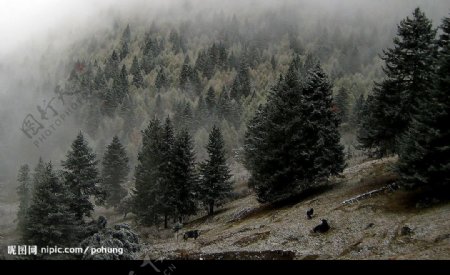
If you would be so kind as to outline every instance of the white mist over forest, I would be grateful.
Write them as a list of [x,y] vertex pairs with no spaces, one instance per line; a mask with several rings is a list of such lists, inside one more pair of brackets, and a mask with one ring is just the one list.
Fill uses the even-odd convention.
[[[24,135],[20,129],[24,117],[54,95],[55,86],[64,81],[68,75],[67,69],[78,57],[89,56],[81,45],[94,36],[102,40],[102,33],[112,30],[116,24],[121,30],[129,23],[134,33],[142,36],[154,21],[174,26],[180,23],[189,22],[197,27],[202,25],[210,27],[205,29],[213,35],[220,26],[215,25],[216,18],[230,18],[234,15],[244,24],[250,24],[265,31],[271,32],[271,26],[266,25],[262,20],[269,18],[282,18],[289,25],[295,25],[303,44],[307,49],[311,39],[321,35],[317,30],[325,30],[332,36],[336,26],[340,26],[340,31],[347,33],[355,31],[372,31],[377,42],[371,51],[381,53],[382,49],[390,45],[395,34],[396,24],[418,5],[436,25],[449,11],[448,1],[389,1],[352,0],[336,1],[331,0],[309,1],[258,1],[254,0],[240,1],[211,1],[189,0],[154,1],[134,0],[129,1],[109,0],[87,0],[67,1],[47,0],[35,1],[20,0],[4,2],[0,13],[0,32],[3,38],[0,48],[0,184],[15,186],[16,169],[22,164],[28,162],[32,165],[41,156],[58,164],[80,127],[70,118],[38,148]],[[375,55],[373,63],[380,70],[380,63]],[[248,29],[249,33],[259,31],[256,29]],[[281,30],[273,29],[275,33]]]

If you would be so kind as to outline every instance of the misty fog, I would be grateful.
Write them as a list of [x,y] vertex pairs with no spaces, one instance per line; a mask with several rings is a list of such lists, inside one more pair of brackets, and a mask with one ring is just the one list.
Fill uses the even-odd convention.
[[[133,0],[129,1],[111,0],[78,0],[68,1],[46,0],[34,1],[21,0],[5,2],[0,10],[0,32],[2,39],[0,46],[0,184],[4,187],[16,187],[15,179],[18,167],[24,163],[35,164],[40,155],[47,161],[51,160],[58,166],[68,149],[71,142],[80,129],[71,116],[38,147],[21,130],[22,122],[27,114],[36,112],[36,107],[51,99],[54,95],[55,87],[66,80],[74,63],[78,58],[88,60],[90,56],[81,45],[88,42],[93,36],[99,40],[118,23],[121,29],[129,23],[133,31],[132,36],[139,31],[149,29],[153,21],[175,26],[181,22],[190,22],[191,26],[190,31],[201,38],[203,33],[215,34],[221,29],[221,20],[235,16],[242,22],[248,25],[247,34],[252,35],[260,30],[276,33],[279,27],[290,25],[295,27],[299,37],[306,47],[312,38],[322,34],[312,32],[318,29],[327,30],[331,36],[337,25],[346,30],[358,30],[371,31],[374,27],[375,52],[381,53],[383,48],[390,45],[395,33],[397,23],[417,6],[421,7],[436,25],[450,10],[448,0],[423,1],[384,0],[380,1],[364,0],[336,0],[268,1],[250,0],[242,1],[160,0],[156,1]],[[270,25],[276,17],[287,24]],[[91,144],[95,147],[105,145],[93,140]]]

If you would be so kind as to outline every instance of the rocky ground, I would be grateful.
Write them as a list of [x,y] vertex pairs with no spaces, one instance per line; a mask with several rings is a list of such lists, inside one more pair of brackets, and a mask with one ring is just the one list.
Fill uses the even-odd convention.
[[[220,209],[215,216],[196,219],[184,226],[183,231],[197,229],[201,232],[197,240],[190,239],[184,242],[180,234],[178,241],[169,230],[159,232],[157,239],[151,230],[140,230],[145,244],[142,257],[173,259],[360,259],[450,259],[450,204],[434,201],[427,205],[418,204],[414,193],[388,188],[379,192],[348,204],[343,202],[358,195],[387,186],[396,180],[395,175],[389,171],[396,158],[387,158],[363,163],[345,170],[342,177],[334,179],[332,187],[324,191],[278,206],[260,205],[253,195],[236,200]],[[320,219],[328,219],[332,229],[324,234],[312,233],[312,228],[320,223]],[[315,213],[312,219],[308,220],[305,213],[310,208],[314,208]]]

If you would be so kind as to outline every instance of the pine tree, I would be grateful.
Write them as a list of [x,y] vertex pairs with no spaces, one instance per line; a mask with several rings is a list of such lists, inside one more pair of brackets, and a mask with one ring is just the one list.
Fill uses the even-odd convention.
[[17,215],[18,225],[18,229],[23,232],[25,228],[24,228],[30,203],[31,203],[32,187],[32,183],[29,166],[26,164],[20,167],[18,174],[17,180],[19,184],[17,191],[19,198],[19,209]]
[[343,87],[341,87],[338,91],[338,92],[335,98],[334,102],[337,108],[337,115],[340,120],[341,123],[344,123],[348,121],[349,98],[349,95],[347,89]]
[[[284,78],[280,78],[279,82],[270,93],[266,104],[259,107],[254,117],[248,126],[248,130],[245,136],[245,164],[251,173],[249,184],[256,192],[259,202],[270,202],[290,197],[315,187],[323,179],[342,171],[344,166],[343,147],[339,144],[338,119],[332,109],[332,101],[331,86],[326,76],[317,61],[302,67],[298,58],[294,58]],[[308,72],[305,76],[300,75],[302,71]]]
[[125,149],[117,136],[114,136],[111,143],[107,146],[105,154],[103,158],[102,167],[103,165],[102,174],[102,182],[103,189],[106,193],[106,197],[105,201],[107,206],[112,206],[117,207],[122,199],[127,195],[127,191],[122,187],[126,180],[130,169],[128,165],[128,158],[126,154]]
[[128,94],[128,74],[125,65],[123,65],[119,76],[113,83],[113,87],[115,94],[116,100],[118,104],[121,104],[123,100]]
[[164,108],[162,100],[161,95],[162,94],[158,93],[155,99],[154,106],[153,111],[154,109],[154,116],[158,117],[158,118],[162,117],[164,112]]
[[358,127],[360,125],[362,116],[363,116],[363,110],[365,102],[365,100],[363,94],[361,94],[356,100],[355,102],[352,110],[351,121],[353,125],[354,126]]
[[185,56],[184,62],[182,66],[179,79],[181,89],[188,89],[188,85],[192,76],[192,70],[193,70],[190,64],[190,60],[188,55]]
[[420,9],[416,7],[412,18],[403,19],[398,27],[398,36],[394,38],[394,47],[385,51],[382,58],[385,62],[384,70],[386,77],[381,83],[377,83],[368,110],[372,113],[365,117],[370,120],[363,123],[373,128],[366,135],[358,138],[363,147],[376,150],[379,156],[398,152],[398,139],[408,128],[416,109],[420,98],[427,96],[432,86],[436,52],[436,47],[434,42],[436,30],[432,28],[431,22]]
[[230,172],[226,162],[223,137],[219,128],[214,125],[209,136],[209,140],[207,145],[208,159],[200,165],[201,176],[199,192],[199,198],[208,209],[208,215],[214,215],[214,207],[220,206],[224,201],[232,195],[232,184]]
[[64,177],[71,191],[75,196],[71,206],[76,215],[77,219],[82,220],[85,216],[89,217],[94,208],[94,206],[91,200],[94,196],[99,202],[102,202],[104,198],[104,193],[99,186],[100,180],[98,175],[96,155],[89,146],[82,133],[80,132],[72,143],[71,147],[66,156],[66,160],[61,163],[64,169]]
[[184,216],[187,216],[196,214],[197,208],[196,202],[197,196],[196,191],[198,188],[198,176],[195,169],[195,156],[192,139],[188,131],[184,129],[179,132],[175,140],[172,160],[172,183],[174,187],[172,195],[176,214],[180,222],[182,222]]
[[133,85],[134,85],[139,88],[143,86],[144,82],[143,77],[141,72],[141,68],[138,61],[136,55],[133,59],[133,62],[131,68],[130,67],[130,72],[133,77]]
[[168,81],[167,79],[164,71],[163,68],[160,68],[160,69],[155,80],[155,86],[157,89],[159,91],[168,87]]
[[196,109],[195,113],[195,117],[196,125],[199,126],[203,125],[205,121],[208,117],[208,110],[207,105],[204,99],[203,100],[203,96],[200,96],[198,100]]
[[248,65],[245,59],[245,57],[241,62],[240,66],[234,81],[230,92],[230,96],[231,98],[236,100],[240,100],[241,97],[246,97],[250,94],[251,88],[250,78]]
[[114,49],[105,67],[105,75],[106,79],[111,79],[109,78],[115,79],[119,74],[119,61],[120,63],[119,57],[115,50]]
[[227,92],[224,88],[219,96],[219,98],[217,104],[217,109],[219,117],[219,118],[224,119],[230,120],[231,115],[232,111],[232,107],[231,104],[230,99]]
[[120,60],[124,60],[125,59],[129,52],[129,42],[123,41],[122,42],[120,53]]
[[448,126],[450,118],[450,17],[444,18],[441,26],[442,32],[438,41],[439,49],[437,62],[438,66],[435,78],[436,80],[431,90],[420,98],[419,104],[412,118],[409,129],[402,137],[400,144],[398,168],[401,178],[401,183],[405,186],[411,188],[416,187],[420,187],[427,191],[439,196],[448,198],[450,193],[450,130]]
[[58,179],[53,170],[52,163],[44,164],[44,168],[37,183],[38,183],[34,188],[32,202],[29,208],[25,225],[25,231],[23,237],[26,243],[36,245],[39,247],[50,246],[67,246],[76,244],[78,236],[77,233],[78,223],[72,208],[73,195],[66,184]]
[[120,58],[121,60],[125,59],[129,52],[129,44],[131,40],[131,32],[130,30],[129,23],[122,34],[121,43]]
[[174,170],[173,163],[173,153],[175,141],[174,131],[172,123],[169,116],[167,117],[164,125],[163,125],[161,141],[160,148],[160,162],[158,166],[159,188],[159,192],[160,198],[158,207],[164,216],[164,228],[168,228],[168,218],[174,214],[174,210],[173,206],[176,202],[174,197],[175,189],[173,179],[173,174]]
[[212,114],[215,112],[216,104],[215,92],[213,88],[214,87],[210,87],[207,92],[207,94],[205,100],[207,108],[210,114]]
[[159,172],[157,168],[161,162],[160,151],[162,135],[162,129],[161,122],[156,118],[154,118],[142,133],[142,147],[138,155],[138,164],[135,170],[135,188],[132,195],[133,199],[132,212],[135,213],[139,222],[146,225],[153,225],[159,223],[159,211],[157,203],[159,199]]

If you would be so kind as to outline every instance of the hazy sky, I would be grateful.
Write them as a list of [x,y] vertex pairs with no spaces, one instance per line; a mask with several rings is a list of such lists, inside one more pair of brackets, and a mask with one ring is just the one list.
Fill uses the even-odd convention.
[[[105,9],[112,4],[116,5],[122,5],[130,7],[139,0],[128,1],[110,0],[15,0],[11,1],[7,0],[0,0],[1,4],[0,15],[0,33],[2,36],[2,42],[0,46],[0,54],[9,52],[14,49],[19,45],[30,40],[49,33],[60,28],[62,24],[72,27],[82,23],[86,23],[86,20],[90,19],[100,11],[98,10]],[[151,0],[148,2],[157,2]]]

